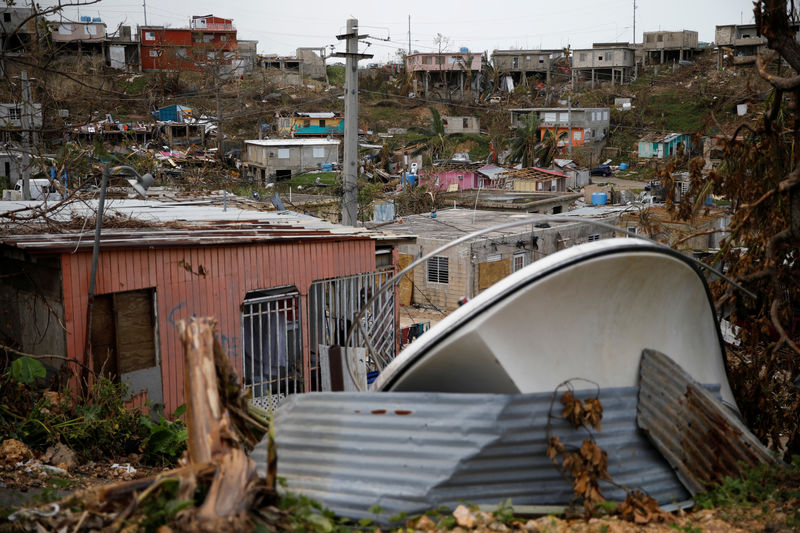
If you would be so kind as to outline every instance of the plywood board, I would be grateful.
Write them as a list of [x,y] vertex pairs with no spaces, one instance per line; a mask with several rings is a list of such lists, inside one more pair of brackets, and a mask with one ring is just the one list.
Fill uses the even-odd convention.
[[119,362],[119,370],[122,374],[156,366],[154,334],[154,318],[152,296],[152,291],[147,290],[118,293],[114,295],[114,309],[117,333],[117,350]]
[[[398,288],[399,305],[403,306],[411,305],[413,292],[413,270],[406,274],[400,282]],[[400,253],[398,259],[398,267],[400,271],[405,268],[414,260],[414,256],[410,254],[404,254]]]
[[500,261],[484,262],[479,264],[479,289],[483,290],[489,287],[498,281],[509,275],[511,270],[511,259],[505,259]]

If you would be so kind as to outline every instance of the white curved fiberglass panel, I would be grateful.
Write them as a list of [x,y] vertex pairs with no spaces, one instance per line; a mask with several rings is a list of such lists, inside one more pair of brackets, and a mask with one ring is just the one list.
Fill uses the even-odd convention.
[[637,386],[641,351],[647,347],[667,354],[701,383],[720,383],[722,398],[733,406],[734,402],[727,379],[719,333],[704,280],[681,254],[639,239],[610,239],[578,246],[553,254],[502,280],[446,318],[408,347],[381,374],[372,390],[413,391],[526,393],[554,390],[561,382],[573,378],[588,378],[603,387]]

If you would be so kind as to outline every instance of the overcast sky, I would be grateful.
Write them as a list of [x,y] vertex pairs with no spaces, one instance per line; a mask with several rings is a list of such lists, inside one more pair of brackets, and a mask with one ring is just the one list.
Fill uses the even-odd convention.
[[[344,32],[346,18],[358,18],[361,32],[376,37],[361,45],[361,51],[375,55],[374,62],[383,62],[392,57],[399,48],[408,49],[409,14],[411,18],[411,48],[420,52],[437,50],[435,39],[438,32],[448,39],[447,50],[457,50],[462,47],[479,52],[505,48],[559,48],[570,45],[574,48],[590,47],[593,42],[631,41],[633,36],[633,0],[502,0],[474,1],[431,0],[423,1],[361,0],[342,2],[310,0],[230,0],[223,2],[207,0],[145,0],[148,24],[186,27],[191,16],[211,14],[233,19],[239,39],[258,40],[258,52],[293,56],[296,48],[302,46],[344,48],[334,37]],[[752,0],[636,0],[636,41],[641,43],[643,31],[688,29],[698,31],[700,41],[713,42],[715,25],[753,22]],[[132,25],[144,24],[143,0],[102,0],[94,5],[63,10],[63,18],[83,16],[101,17],[112,33],[120,23]],[[52,6],[58,1],[46,0],[39,5]]]

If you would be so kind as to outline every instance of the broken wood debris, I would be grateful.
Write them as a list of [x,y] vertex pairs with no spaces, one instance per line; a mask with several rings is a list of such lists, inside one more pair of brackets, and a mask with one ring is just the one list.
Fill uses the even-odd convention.
[[[188,449],[177,468],[152,477],[114,484],[74,493],[47,509],[20,510],[15,517],[27,527],[43,530],[82,530],[137,531],[169,523],[173,529],[188,531],[251,530],[265,515],[280,517],[280,512],[271,505],[278,500],[274,488],[258,478],[255,465],[247,453],[269,428],[258,409],[248,405],[235,373],[215,334],[216,321],[208,318],[193,318],[186,322],[180,321],[178,328],[184,348],[186,373],[184,382],[187,401],[186,422],[189,436]],[[260,509],[270,508],[269,513],[256,513]]]

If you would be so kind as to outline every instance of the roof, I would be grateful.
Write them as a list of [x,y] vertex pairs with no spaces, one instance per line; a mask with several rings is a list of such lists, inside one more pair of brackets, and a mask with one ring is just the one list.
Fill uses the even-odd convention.
[[639,139],[639,142],[649,142],[664,143],[669,142],[677,138],[689,135],[684,133],[670,133],[666,134],[660,133],[652,133],[644,136]]
[[546,180],[557,178],[567,178],[568,176],[563,172],[536,167],[529,167],[520,169],[510,170],[500,174],[497,176],[501,178],[512,179]]
[[[107,199],[104,215],[104,227],[101,234],[101,245],[105,248],[118,248],[221,245],[256,243],[272,241],[372,239],[385,242],[408,240],[407,236],[335,224],[313,217],[290,211],[266,211],[242,209],[231,205],[224,206],[222,197],[218,200],[167,202],[149,200]],[[13,234],[0,237],[0,243],[31,251],[59,252],[93,248],[94,226],[61,233],[51,232],[50,226],[42,226],[42,231]],[[52,221],[67,224],[81,217],[93,217],[97,207],[97,200],[70,202],[50,213]],[[39,207],[41,202],[0,202],[0,212],[15,211],[26,206]],[[17,216],[24,217],[26,212],[16,212]],[[107,217],[116,217],[106,223]]]
[[339,145],[341,141],[333,139],[330,140],[321,138],[296,138],[292,139],[266,139],[244,140],[245,144],[261,146],[310,146],[333,145]]
[[[519,112],[554,112],[552,111],[561,112],[565,112],[571,109],[568,107],[542,107],[540,108],[515,108],[509,109],[512,113]],[[572,112],[588,110],[609,110],[609,107],[572,107],[571,110]]]
[[[521,219],[532,218],[531,224],[490,233],[476,237],[472,241],[500,238],[519,235],[531,236],[532,227],[540,217],[543,223],[548,217],[544,215],[538,216],[536,214],[526,213],[465,209],[446,209],[437,211],[437,215],[435,219],[428,214],[422,214],[403,216],[401,226],[398,222],[388,227],[407,234],[415,235],[419,238],[434,239],[448,242],[472,232]],[[573,222],[547,222],[552,227],[585,223],[579,220]]]
[[477,172],[491,179],[496,179],[497,175],[508,171],[508,169],[494,165],[490,164],[481,167],[477,169]]
[[297,116],[301,116],[305,117],[322,119],[329,118],[342,117],[341,113],[329,112],[298,112],[294,114]]

